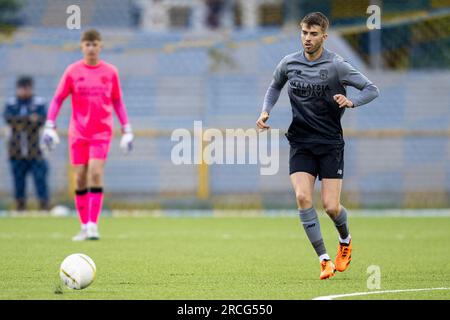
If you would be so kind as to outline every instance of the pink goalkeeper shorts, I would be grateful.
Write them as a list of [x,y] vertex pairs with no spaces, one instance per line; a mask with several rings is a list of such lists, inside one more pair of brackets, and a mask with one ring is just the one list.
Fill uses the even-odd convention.
[[89,160],[91,159],[106,160],[107,158],[110,146],[111,140],[89,140],[71,137],[69,137],[69,144],[70,158],[72,165],[77,165],[88,164]]

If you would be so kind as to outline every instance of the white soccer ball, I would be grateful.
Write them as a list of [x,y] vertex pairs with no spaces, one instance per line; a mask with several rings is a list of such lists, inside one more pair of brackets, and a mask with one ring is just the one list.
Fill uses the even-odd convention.
[[94,281],[96,274],[96,266],[93,260],[88,256],[84,254],[79,253],[73,254],[65,258],[60,267],[60,277],[65,286],[69,288],[78,290],[83,289],[87,287]]
[[53,207],[50,212],[51,215],[57,217],[65,217],[70,216],[71,212],[71,210],[67,207],[62,205],[58,205],[54,207]]

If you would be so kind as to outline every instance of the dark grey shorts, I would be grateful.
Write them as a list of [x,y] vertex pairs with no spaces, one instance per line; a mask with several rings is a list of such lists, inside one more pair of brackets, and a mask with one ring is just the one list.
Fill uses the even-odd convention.
[[316,177],[318,176],[320,180],[329,178],[330,179],[342,179],[344,174],[344,144],[325,144],[310,143],[292,146],[291,146],[290,151],[289,170],[290,174],[297,172],[306,172]]

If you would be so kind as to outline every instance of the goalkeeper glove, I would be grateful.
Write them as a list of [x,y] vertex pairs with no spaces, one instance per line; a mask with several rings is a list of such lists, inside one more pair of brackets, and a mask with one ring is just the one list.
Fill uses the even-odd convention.
[[54,122],[50,120],[47,120],[45,124],[44,129],[42,136],[40,146],[41,144],[41,149],[42,149],[47,152],[49,152],[53,150],[60,141],[59,137],[56,131],[56,127]]
[[131,152],[133,148],[133,144],[134,136],[132,132],[132,129],[130,124],[128,124],[122,127],[122,137],[120,143],[120,147],[125,155]]

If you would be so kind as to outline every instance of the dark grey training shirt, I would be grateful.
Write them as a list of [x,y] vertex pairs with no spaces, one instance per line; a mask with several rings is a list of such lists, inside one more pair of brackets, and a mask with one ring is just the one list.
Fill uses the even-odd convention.
[[[331,144],[343,142],[342,128],[340,120],[346,108],[340,108],[332,97],[337,94],[346,95],[346,85],[352,86],[360,90],[359,94],[351,99],[356,107],[368,103],[379,95],[379,89],[366,77],[347,62],[340,56],[324,48],[322,55],[314,61],[307,60],[302,51],[291,54],[283,58],[275,70],[273,80],[267,94],[263,110],[270,112],[278,97],[275,91],[280,91],[288,82],[288,94],[290,99],[293,115],[293,119],[288,131],[287,136],[291,144],[306,143],[322,143]],[[271,102],[269,97],[275,97]]]

